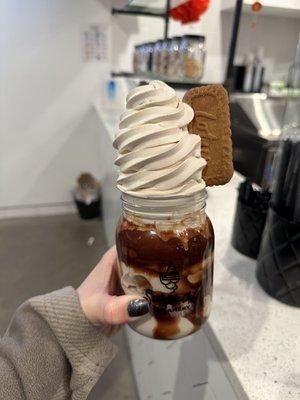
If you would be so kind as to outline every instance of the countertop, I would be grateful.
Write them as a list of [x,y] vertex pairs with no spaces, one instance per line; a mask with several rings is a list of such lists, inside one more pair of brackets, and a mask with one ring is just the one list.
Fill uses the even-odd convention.
[[[251,400],[295,400],[300,398],[299,378],[300,374],[300,344],[299,340],[300,324],[300,310],[296,308],[283,304],[267,295],[260,287],[255,278],[255,261],[237,252],[230,244],[235,205],[237,195],[236,190],[242,178],[239,174],[235,173],[230,183],[222,187],[208,188],[207,212],[214,225],[216,241],[213,305],[211,316],[204,330],[223,367],[228,378],[234,387],[240,398],[247,398]],[[111,113],[101,112],[98,101],[94,103],[95,108],[108,135],[112,140],[117,124],[118,112]]]
[[256,262],[236,251],[230,244],[236,199],[236,190],[242,178],[239,174],[235,173],[230,183],[222,187],[208,188],[207,212],[213,223],[216,239],[213,306],[207,331],[211,328],[212,332],[220,346],[215,346],[214,340],[209,340],[221,359],[225,354],[224,366],[229,363],[232,368],[249,399],[254,400],[291,400],[300,398],[300,353],[299,333],[300,329],[300,310],[294,307],[286,305],[272,298],[263,291],[256,280],[255,275]]

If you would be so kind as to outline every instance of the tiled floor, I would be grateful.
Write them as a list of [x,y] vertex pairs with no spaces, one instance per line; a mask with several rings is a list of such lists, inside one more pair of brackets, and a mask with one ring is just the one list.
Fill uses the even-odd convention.
[[[27,298],[69,285],[78,286],[107,248],[102,232],[102,225],[100,220],[82,221],[75,215],[60,215],[45,217],[8,219],[0,220],[0,335],[4,332],[15,309]],[[136,400],[137,398],[124,335],[122,331],[114,337],[114,341],[119,345],[119,353],[117,357],[107,369],[90,395],[89,400],[121,400],[125,399]]]

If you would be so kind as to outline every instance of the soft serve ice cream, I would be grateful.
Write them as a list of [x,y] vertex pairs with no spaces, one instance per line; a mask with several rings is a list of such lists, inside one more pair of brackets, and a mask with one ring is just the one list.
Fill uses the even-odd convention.
[[151,314],[131,324],[137,331],[147,336],[162,339],[173,339],[185,336],[198,329],[208,316],[211,300],[213,253],[213,233],[211,224],[200,206],[193,214],[185,214],[182,220],[173,218],[170,206],[170,217],[163,221],[156,221],[155,216],[140,218],[143,203],[151,200],[160,204],[177,204],[184,208],[194,196],[201,198],[205,184],[201,174],[207,162],[201,157],[201,145],[199,136],[188,133],[187,126],[192,120],[194,115],[192,108],[180,100],[173,89],[159,81],[154,81],[149,84],[132,89],[127,97],[126,111],[120,117],[119,131],[113,145],[119,151],[116,163],[119,169],[118,187],[131,204],[136,204],[139,212],[135,214],[135,206],[129,213],[126,209],[117,229],[117,246],[122,287],[126,293],[134,293],[148,297],[151,307]]
[[118,181],[118,188],[123,192],[138,197],[150,198],[165,197],[178,197],[192,194],[201,191],[205,186],[202,176],[202,171],[207,162],[201,157],[200,136],[189,134],[187,128],[188,123],[192,121],[194,113],[191,107],[180,100],[172,88],[160,81],[154,81],[148,85],[140,86],[130,91],[127,97],[126,111],[120,117],[120,130],[114,142],[114,146],[118,151],[119,155],[115,163],[120,169]]

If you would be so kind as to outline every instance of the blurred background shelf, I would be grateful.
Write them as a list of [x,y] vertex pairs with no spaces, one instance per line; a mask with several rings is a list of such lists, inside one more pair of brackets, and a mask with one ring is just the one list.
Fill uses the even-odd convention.
[[135,6],[126,6],[123,8],[112,8],[112,14],[121,14],[142,16],[157,17],[165,18],[166,14],[164,10],[158,8],[154,8]]
[[[300,18],[300,0],[264,0],[260,2],[262,3],[262,8],[257,15],[269,15],[281,17]],[[236,4],[236,0],[222,0],[221,4],[221,8],[223,12],[233,12]],[[243,0],[243,7],[242,12],[248,14],[254,14],[251,8],[255,0]]]
[[[124,0],[123,3],[123,7],[134,7],[153,8],[160,9],[161,11],[165,10],[166,6],[166,0]],[[172,0],[172,4],[173,6],[173,2]]]
[[123,1],[124,4],[117,7],[112,7],[112,14],[122,14],[135,15],[155,17],[159,17],[166,18],[168,13],[169,5],[172,1],[162,0],[155,0],[151,1],[141,0],[135,0],[131,1]]

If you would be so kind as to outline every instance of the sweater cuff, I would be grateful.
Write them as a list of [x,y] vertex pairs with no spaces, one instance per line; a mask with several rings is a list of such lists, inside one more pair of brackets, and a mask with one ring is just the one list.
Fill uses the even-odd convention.
[[106,367],[117,353],[117,348],[103,333],[105,326],[94,327],[86,318],[80,305],[77,293],[71,286],[42,296],[40,296],[30,299],[30,302],[35,310],[41,314],[48,323],[65,353],[72,367],[71,386],[75,398],[88,394]]

